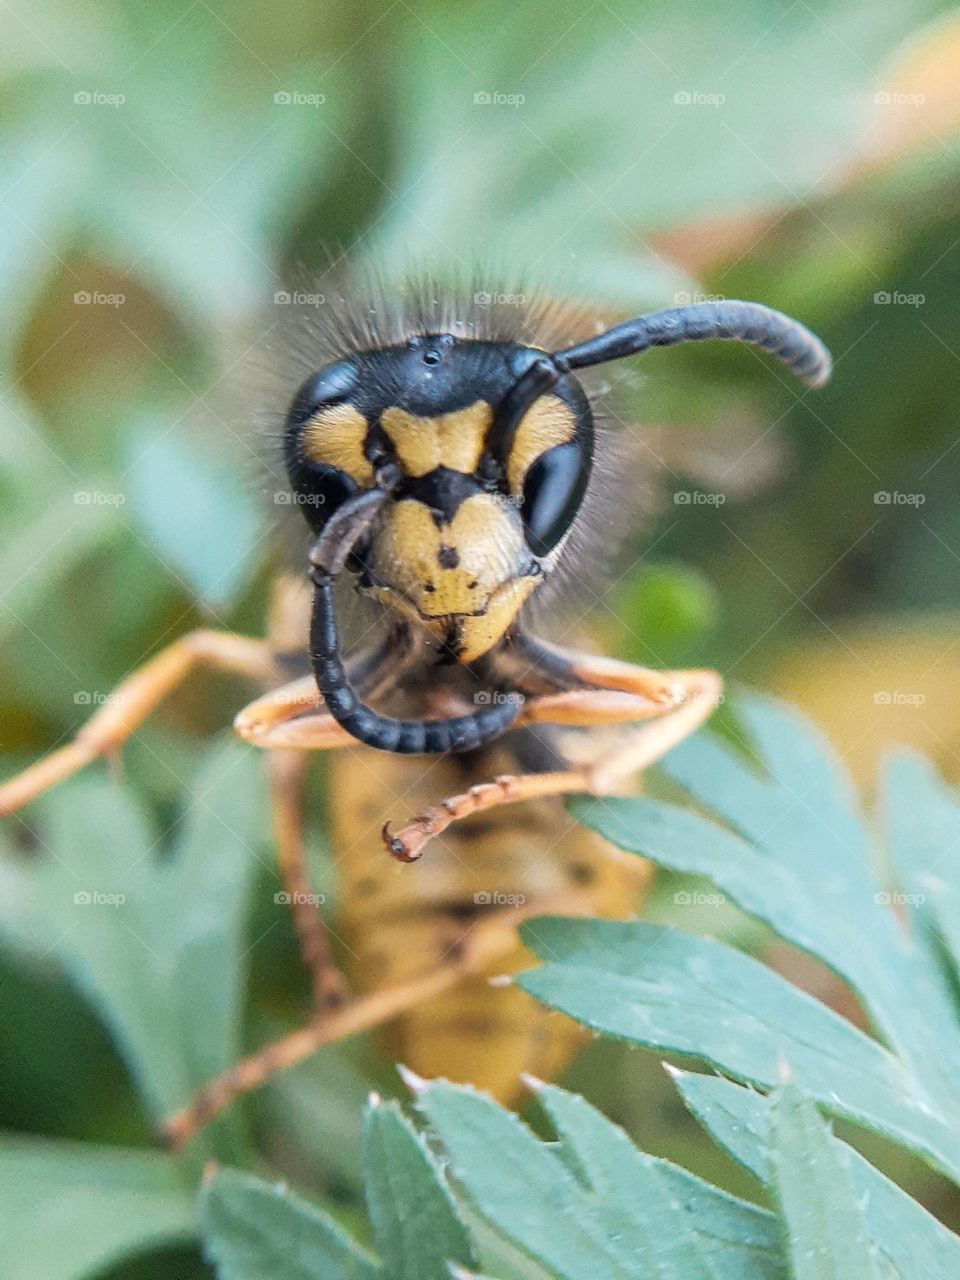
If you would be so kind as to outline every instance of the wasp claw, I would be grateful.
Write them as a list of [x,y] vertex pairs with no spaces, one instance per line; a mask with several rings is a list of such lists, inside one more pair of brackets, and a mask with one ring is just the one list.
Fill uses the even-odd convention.
[[386,847],[391,856],[404,863],[411,863],[417,861],[421,856],[421,848],[411,848],[409,844],[400,837],[391,834],[389,821],[383,825],[381,834]]

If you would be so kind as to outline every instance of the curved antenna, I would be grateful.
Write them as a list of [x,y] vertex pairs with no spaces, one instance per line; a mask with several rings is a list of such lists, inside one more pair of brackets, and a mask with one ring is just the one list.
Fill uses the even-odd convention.
[[758,347],[775,356],[808,386],[815,389],[827,383],[832,370],[832,358],[826,346],[807,327],[778,311],[756,303],[734,300],[720,300],[659,311],[630,320],[578,345],[553,354],[543,353],[510,387],[500,403],[486,445],[495,458],[506,459],[521,419],[537,398],[552,389],[567,372],[642,353],[652,348],[713,339],[744,342]]
[[561,370],[582,368],[640,353],[652,348],[713,339],[738,341],[759,347],[773,355],[811,388],[821,387],[830,378],[833,361],[825,345],[805,326],[780,312],[756,303],[734,300],[719,300],[659,311],[626,322],[592,339],[554,355],[554,360]]
[[389,494],[382,489],[364,491],[347,500],[332,516],[310,553],[315,592],[311,623],[310,660],[317,684],[330,714],[355,739],[374,748],[402,754],[429,754],[473,749],[502,734],[518,716],[524,699],[515,694],[473,713],[439,720],[425,721],[399,719],[382,715],[365,704],[354,689],[343,665],[334,596],[334,582],[357,542],[372,524]]

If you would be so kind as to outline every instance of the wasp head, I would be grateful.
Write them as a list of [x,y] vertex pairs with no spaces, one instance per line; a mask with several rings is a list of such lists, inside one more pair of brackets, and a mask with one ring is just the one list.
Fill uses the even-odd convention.
[[483,655],[505,635],[527,599],[556,562],[583,498],[592,463],[593,425],[589,404],[577,381],[567,373],[508,423],[510,392],[544,353],[514,344],[455,339],[450,333],[411,337],[405,345],[364,352],[324,368],[303,385],[288,415],[285,439],[286,461],[296,500],[318,535],[341,503],[359,492],[378,488],[390,494],[378,518],[351,560],[361,591],[426,628],[464,663]]

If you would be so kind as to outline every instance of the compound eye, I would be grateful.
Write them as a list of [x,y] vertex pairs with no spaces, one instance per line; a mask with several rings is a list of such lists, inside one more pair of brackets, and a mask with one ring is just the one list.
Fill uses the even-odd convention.
[[304,516],[313,531],[319,534],[334,511],[348,498],[357,492],[359,487],[344,471],[328,465],[318,464],[307,464],[299,470],[295,481],[291,472],[294,493],[292,502],[301,508]]
[[[350,457],[350,449],[346,453],[337,445],[352,440],[358,463],[367,466],[362,456],[362,445],[365,423],[347,401],[359,381],[356,367],[351,361],[342,361],[325,367],[309,378],[300,389],[288,413],[284,437],[285,462],[293,493],[291,501],[299,507],[314,532],[319,533],[335,510],[360,488],[358,478],[338,463]],[[330,438],[328,447],[324,448],[324,429],[319,430],[319,446],[314,434],[314,424],[325,409],[344,420],[338,425],[331,423],[328,429]]]
[[581,504],[589,477],[589,464],[582,442],[575,440],[546,450],[530,467],[524,479],[522,513],[527,543],[534,555],[542,558],[553,549],[568,530]]
[[288,413],[288,427],[301,425],[322,407],[340,402],[348,397],[356,388],[358,381],[358,371],[353,361],[340,361],[326,366],[309,377],[301,386]]

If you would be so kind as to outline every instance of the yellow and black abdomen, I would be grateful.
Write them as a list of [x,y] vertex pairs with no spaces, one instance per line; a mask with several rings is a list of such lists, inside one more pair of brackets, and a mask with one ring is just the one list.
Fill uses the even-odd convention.
[[[461,793],[472,784],[518,769],[508,739],[469,757],[405,758],[359,747],[338,753],[330,773],[330,802],[340,903],[336,928],[347,948],[343,962],[354,990],[363,994],[428,974],[456,953],[468,931],[488,914],[513,905],[536,909],[537,902],[569,895],[583,914],[622,918],[632,912],[646,873],[643,864],[622,858],[607,843],[572,821],[558,798],[512,804],[472,816],[433,839],[421,861],[403,866],[386,857],[380,832],[385,818],[416,813],[430,807],[440,796]],[[518,1096],[521,1072],[554,1079],[581,1045],[584,1033],[571,1022],[539,1005],[516,987],[489,985],[488,977],[529,967],[534,959],[519,943],[486,970],[411,1009],[386,1029],[387,1048],[394,1058],[421,1075],[472,1083],[508,1103]]]

